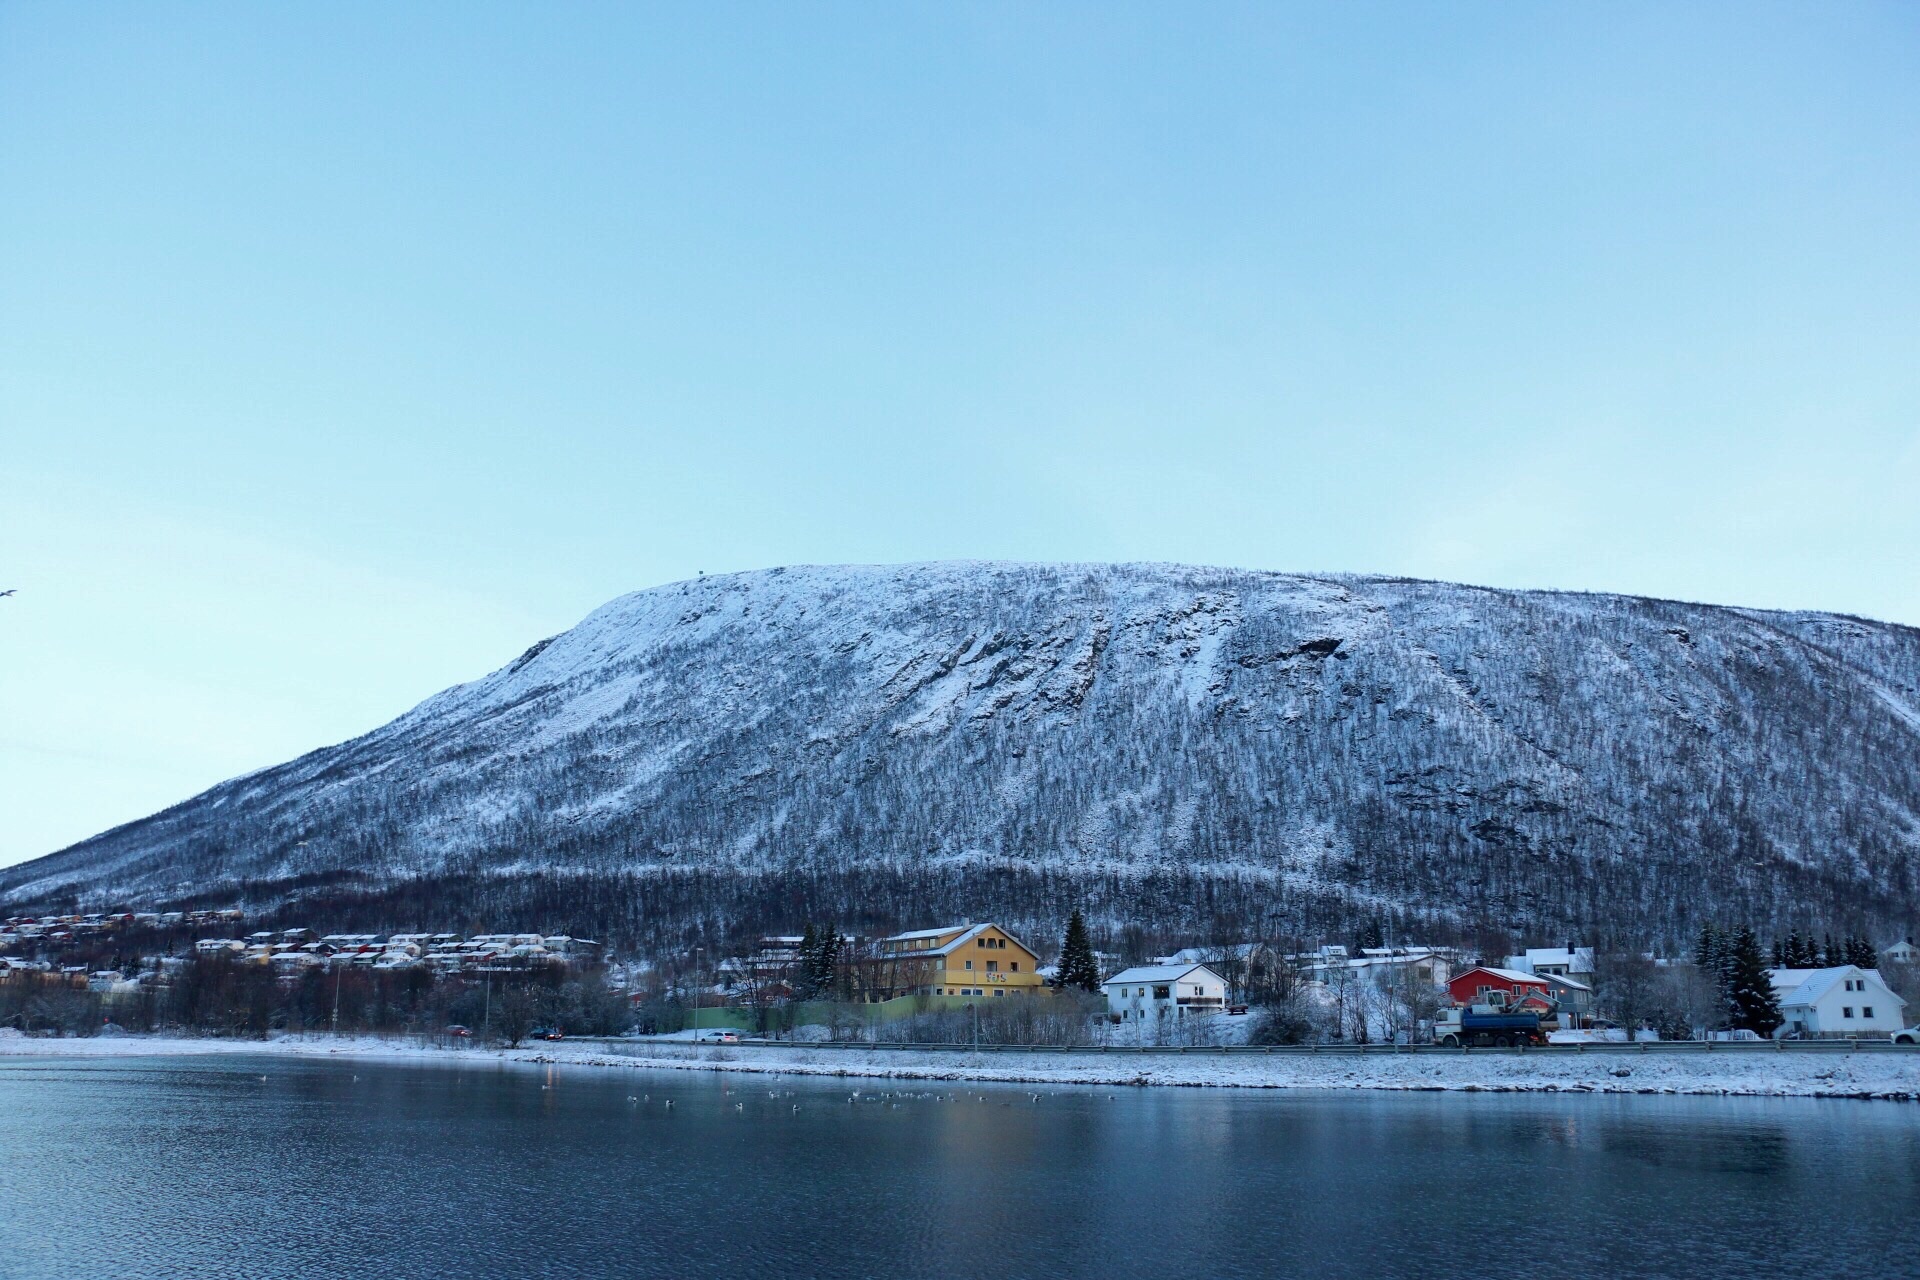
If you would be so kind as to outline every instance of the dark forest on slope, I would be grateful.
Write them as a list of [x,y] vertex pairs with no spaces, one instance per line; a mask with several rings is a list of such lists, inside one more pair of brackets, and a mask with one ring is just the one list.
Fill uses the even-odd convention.
[[1110,937],[1334,936],[1372,920],[1438,940],[1494,933],[1677,945],[1710,916],[1756,924],[1907,932],[1920,894],[1920,631],[1832,615],[1775,613],[1612,596],[1492,590],[1396,579],[1287,575],[1161,565],[953,565],[792,569],[701,579],[626,596],[484,679],[449,690],[366,736],[224,784],[173,808],[0,875],[10,908],[206,902],[344,926],[558,928],[652,948],[829,918],[861,930],[987,917],[1050,935],[1076,904]]

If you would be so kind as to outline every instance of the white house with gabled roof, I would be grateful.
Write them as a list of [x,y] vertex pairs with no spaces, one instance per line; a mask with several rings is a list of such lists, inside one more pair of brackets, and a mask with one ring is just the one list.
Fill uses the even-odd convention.
[[1771,969],[1770,977],[1784,1019],[1775,1036],[1794,1034],[1807,1037],[1834,1037],[1854,1035],[1883,1036],[1903,1028],[1906,1002],[1887,988],[1877,971],[1849,965],[1820,969]]
[[1124,1021],[1136,1021],[1224,1012],[1226,1005],[1227,984],[1223,978],[1204,964],[1181,964],[1130,967],[1105,981],[1101,988],[1109,1002],[1109,1012]]
[[1594,948],[1569,946],[1562,948],[1528,948],[1523,953],[1507,957],[1505,968],[1544,977],[1556,975],[1589,982],[1594,971]]

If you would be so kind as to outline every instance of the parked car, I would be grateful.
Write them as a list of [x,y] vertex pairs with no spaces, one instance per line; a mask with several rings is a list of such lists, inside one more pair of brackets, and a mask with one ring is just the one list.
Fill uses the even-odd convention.
[[454,1024],[445,1027],[445,1034],[457,1038],[467,1038],[473,1035],[472,1031],[464,1025]]
[[714,1029],[701,1033],[697,1038],[700,1042],[709,1043],[736,1043],[739,1039],[738,1032],[730,1029]]
[[530,1038],[545,1041],[558,1041],[564,1039],[564,1031],[557,1027],[544,1027],[533,1030],[530,1034]]
[[1750,1029],[1734,1029],[1713,1032],[1710,1037],[1713,1041],[1722,1042],[1756,1042],[1761,1041],[1765,1038]]
[[1893,1043],[1903,1045],[1920,1045],[1920,1025],[1896,1032],[1892,1037]]

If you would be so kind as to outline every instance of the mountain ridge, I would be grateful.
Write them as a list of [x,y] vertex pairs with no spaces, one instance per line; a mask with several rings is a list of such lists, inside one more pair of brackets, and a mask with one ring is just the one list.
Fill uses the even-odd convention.
[[[160,903],[228,892],[263,910],[348,896],[375,914],[397,899],[425,911],[437,883],[457,902],[504,912],[574,912],[633,939],[794,924],[802,911],[887,922],[934,908],[1045,925],[1078,900],[1096,907],[1108,927],[1311,931],[1382,916],[1434,931],[1593,929],[1675,939],[1707,915],[1735,910],[1759,924],[1853,920],[1866,928],[1912,917],[1920,825],[1920,630],[1832,613],[1757,610],[1588,592],[1522,591],[1355,574],[1296,574],[1176,565],[958,561],[889,566],[796,566],[698,578],[622,595],[481,678],[444,690],[369,733],[227,781],[150,816],[0,873],[0,900]],[[566,902],[569,877],[618,904]]]

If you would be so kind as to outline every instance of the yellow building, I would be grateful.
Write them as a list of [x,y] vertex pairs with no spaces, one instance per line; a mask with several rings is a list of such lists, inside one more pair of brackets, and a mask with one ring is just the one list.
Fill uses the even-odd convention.
[[1045,989],[1037,956],[1010,933],[993,924],[967,924],[898,934],[880,940],[875,961],[877,967],[876,984],[888,997],[904,995],[969,996],[1031,994]]

